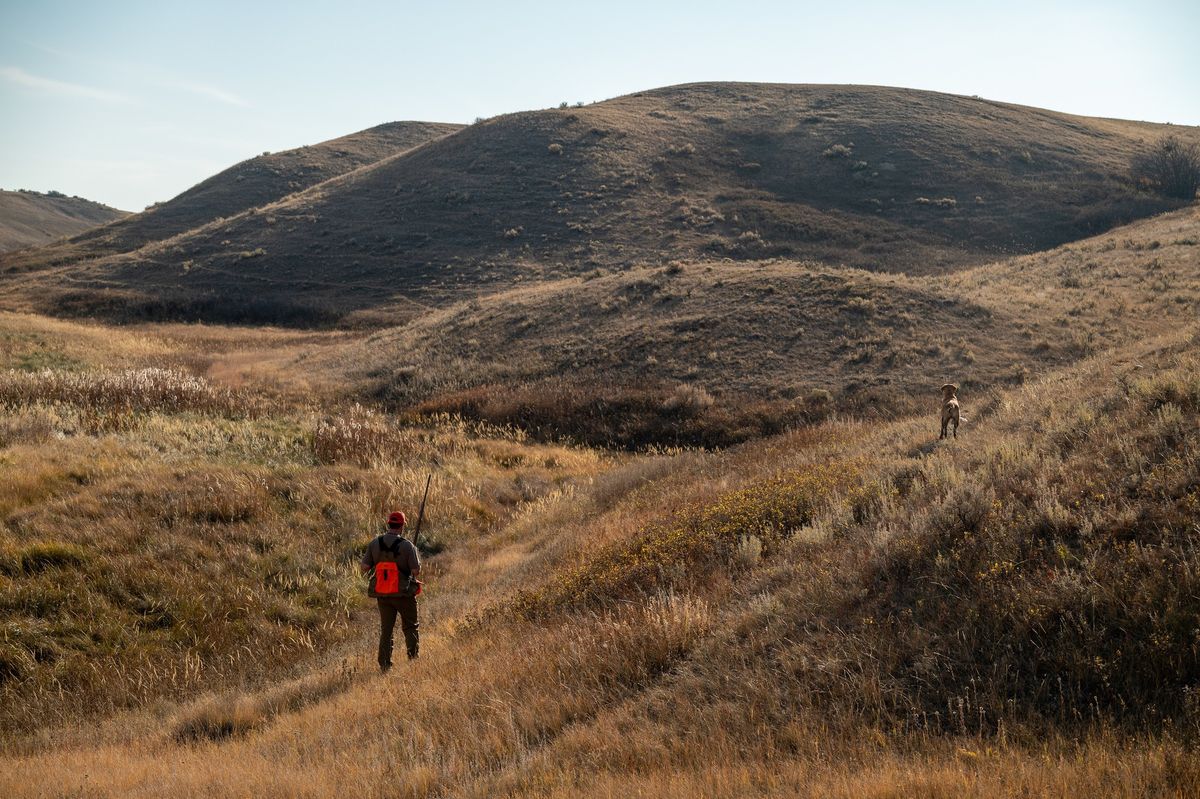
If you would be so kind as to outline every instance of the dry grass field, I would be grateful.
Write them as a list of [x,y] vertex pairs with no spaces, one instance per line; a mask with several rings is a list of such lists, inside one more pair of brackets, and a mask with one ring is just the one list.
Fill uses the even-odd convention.
[[[141,249],[75,262],[69,248],[116,241],[117,226],[3,263],[6,310],[0,311],[0,796],[431,797],[802,796],[837,797],[1194,797],[1200,785],[1200,210],[1147,195],[1121,175],[1155,126],[1074,117],[960,97],[883,89],[699,84],[644,93],[589,106],[492,118]],[[423,534],[422,656],[381,677],[374,665],[375,615],[356,562],[388,509],[415,510],[427,474],[434,484]],[[957,382],[966,419],[956,439],[938,440],[938,385]],[[220,310],[238,292],[266,304]],[[212,185],[266,163],[254,158]],[[232,326],[229,318],[294,326]]]
[[[315,409],[284,389],[232,388],[179,372],[114,376],[87,363],[68,373],[91,388],[87,413],[58,390],[59,372],[13,371],[6,378],[3,583],[6,751],[0,789],[10,796],[323,795],[348,789],[372,795],[713,795],[731,790],[757,796],[800,790],[830,796],[1074,795],[1080,784],[1113,796],[1191,795],[1200,784],[1194,751],[1198,565],[1194,551],[1200,373],[1195,326],[1098,355],[1023,385],[967,399],[973,418],[958,441],[936,443],[934,413],[892,422],[829,421],[727,450],[617,455],[526,441],[520,433],[450,421],[415,428],[365,408]],[[373,619],[354,584],[353,561],[383,507],[412,505],[426,469],[436,474],[423,659],[384,679],[369,666]],[[38,323],[8,316],[9,331]]]
[[[124,336],[63,322],[8,315],[3,320],[0,383],[0,464],[1,480],[0,587],[4,597],[4,635],[0,650],[1,725],[8,731],[28,731],[80,712],[69,697],[87,694],[89,716],[162,694],[184,695],[234,677],[278,672],[303,653],[323,648],[344,635],[356,578],[346,557],[371,536],[374,516],[396,503],[410,504],[420,473],[436,461],[444,502],[432,540],[442,547],[470,529],[498,524],[517,506],[601,468],[605,455],[545,446],[528,455],[520,433],[448,421],[409,428],[348,402],[316,403],[308,384],[267,381],[249,389],[213,382],[199,373],[212,367],[183,346],[214,350],[220,336],[175,327]],[[264,348],[294,348],[293,333],[275,340],[268,334],[257,336]]]

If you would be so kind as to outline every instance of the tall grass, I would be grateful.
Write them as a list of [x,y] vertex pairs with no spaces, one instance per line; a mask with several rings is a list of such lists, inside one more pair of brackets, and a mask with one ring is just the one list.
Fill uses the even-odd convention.
[[383,463],[394,463],[412,455],[418,444],[418,433],[412,429],[401,427],[380,413],[356,405],[345,414],[323,418],[318,423],[313,435],[313,452],[319,460],[326,463],[351,462],[367,468]]
[[654,523],[598,553],[577,568],[560,571],[548,584],[524,592],[484,614],[483,619],[516,615],[537,618],[571,607],[611,604],[632,599],[639,593],[690,585],[710,574],[721,580],[739,568],[734,554],[745,541],[754,540],[757,553],[751,564],[765,551],[769,555],[788,538],[814,521],[835,502],[862,503],[864,494],[860,463],[837,461],[768,479],[750,487],[680,509],[669,520]]
[[11,370],[0,372],[0,407],[12,414],[0,429],[0,441],[39,440],[51,434],[81,428],[87,432],[127,430],[150,413],[171,414],[191,412],[234,418],[254,418],[262,412],[261,402],[247,392],[215,385],[205,379],[181,371],[157,368],[79,372],[46,369],[34,372]]
[[[103,712],[134,705],[94,742],[86,722],[57,727],[70,747],[28,737],[4,755],[0,793],[16,795],[330,795],[606,796],[640,790],[650,794],[1023,795],[1189,796],[1199,787],[1194,700],[1198,587],[1195,536],[1200,369],[1191,337],[1180,336],[1027,383],[978,405],[958,441],[936,442],[936,416],[873,425],[832,422],[724,451],[617,455],[475,433],[460,424],[412,427],[387,414],[352,408],[328,414],[251,420],[262,436],[299,437],[303,445],[288,463],[214,462],[208,453],[147,463],[159,426],[13,445],[43,465],[22,482],[1,462],[0,590],[11,676],[0,681],[10,731],[69,719],[64,697],[87,693]],[[425,470],[437,464],[437,497],[430,528],[445,548],[427,562],[422,659],[382,678],[368,668],[374,624],[354,589],[353,562],[384,508],[414,506]],[[83,594],[62,588],[70,572],[86,576]],[[156,711],[155,698],[202,696]],[[174,565],[201,581],[175,582]]]
[[1036,718],[1060,727],[1095,721],[1197,732],[1195,680],[1200,671],[1196,634],[1200,627],[1200,554],[1196,547],[1200,463],[1194,457],[1200,438],[1195,422],[1200,403],[1197,361],[1173,353],[1157,357],[1154,377],[1113,384],[1082,399],[1055,402],[1053,385],[1044,384],[1022,396],[1029,407],[1053,408],[1033,445],[1017,450],[1007,441],[982,447],[916,491],[895,523],[898,533],[866,576],[874,590],[857,611],[891,634],[892,669],[911,662],[923,665],[900,673],[907,712],[951,726],[992,729],[1008,720]]
[[[502,522],[522,505],[605,466],[595,455],[552,447],[533,449],[505,431],[434,420],[416,429],[360,407],[316,419],[298,403],[268,405],[261,393],[224,388],[181,372],[153,369],[118,372],[4,373],[0,382],[0,529],[0,730],[24,733],[206,689],[254,683],[287,673],[298,659],[312,659],[347,638],[350,618],[361,602],[356,561],[386,512],[397,506],[414,511],[426,471],[442,466],[423,535],[427,552]],[[71,696],[88,695],[86,708],[76,707]]]

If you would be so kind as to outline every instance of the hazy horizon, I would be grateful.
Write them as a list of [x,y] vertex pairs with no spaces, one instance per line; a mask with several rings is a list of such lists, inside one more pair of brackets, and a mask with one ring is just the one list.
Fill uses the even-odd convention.
[[411,4],[301,2],[283,7],[249,7],[222,1],[194,9],[134,1],[105,9],[74,1],[0,6],[0,107],[9,123],[0,130],[0,188],[61,191],[134,211],[176,195],[214,173],[253,155],[315,143],[397,119],[454,122],[571,102],[591,102],[667,85],[705,81],[871,84],[949,92],[1078,114],[1200,125],[1200,55],[1190,38],[1200,26],[1200,9],[1184,2],[1015,4],[1003,10],[927,1],[895,9],[884,3],[860,3],[852,16],[824,6],[756,2],[735,10],[717,3],[613,4],[584,8],[542,3],[449,3],[432,9]]

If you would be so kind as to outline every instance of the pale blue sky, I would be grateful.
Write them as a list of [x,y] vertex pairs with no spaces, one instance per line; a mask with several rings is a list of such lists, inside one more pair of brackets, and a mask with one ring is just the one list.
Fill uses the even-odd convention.
[[284,2],[216,1],[90,2],[0,0],[0,188],[56,189],[133,210],[172,197],[205,177],[250,155],[313,143],[387,121],[406,119],[469,122],[476,117],[578,101],[589,102],[663,85],[704,80],[883,84],[966,94],[1084,114],[1200,125],[1200,1],[1148,0],[1141,2],[817,2],[622,2]]

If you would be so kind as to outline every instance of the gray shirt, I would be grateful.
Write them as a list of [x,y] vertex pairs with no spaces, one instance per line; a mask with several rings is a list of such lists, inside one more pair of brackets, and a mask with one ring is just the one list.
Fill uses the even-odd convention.
[[[369,545],[362,559],[361,564],[364,571],[373,569],[376,564],[382,561],[388,561],[397,563],[401,572],[407,574],[412,574],[420,569],[420,559],[416,548],[411,542],[395,533],[390,531],[374,538]],[[395,554],[391,551],[385,551],[385,547],[389,550],[395,550]]]

